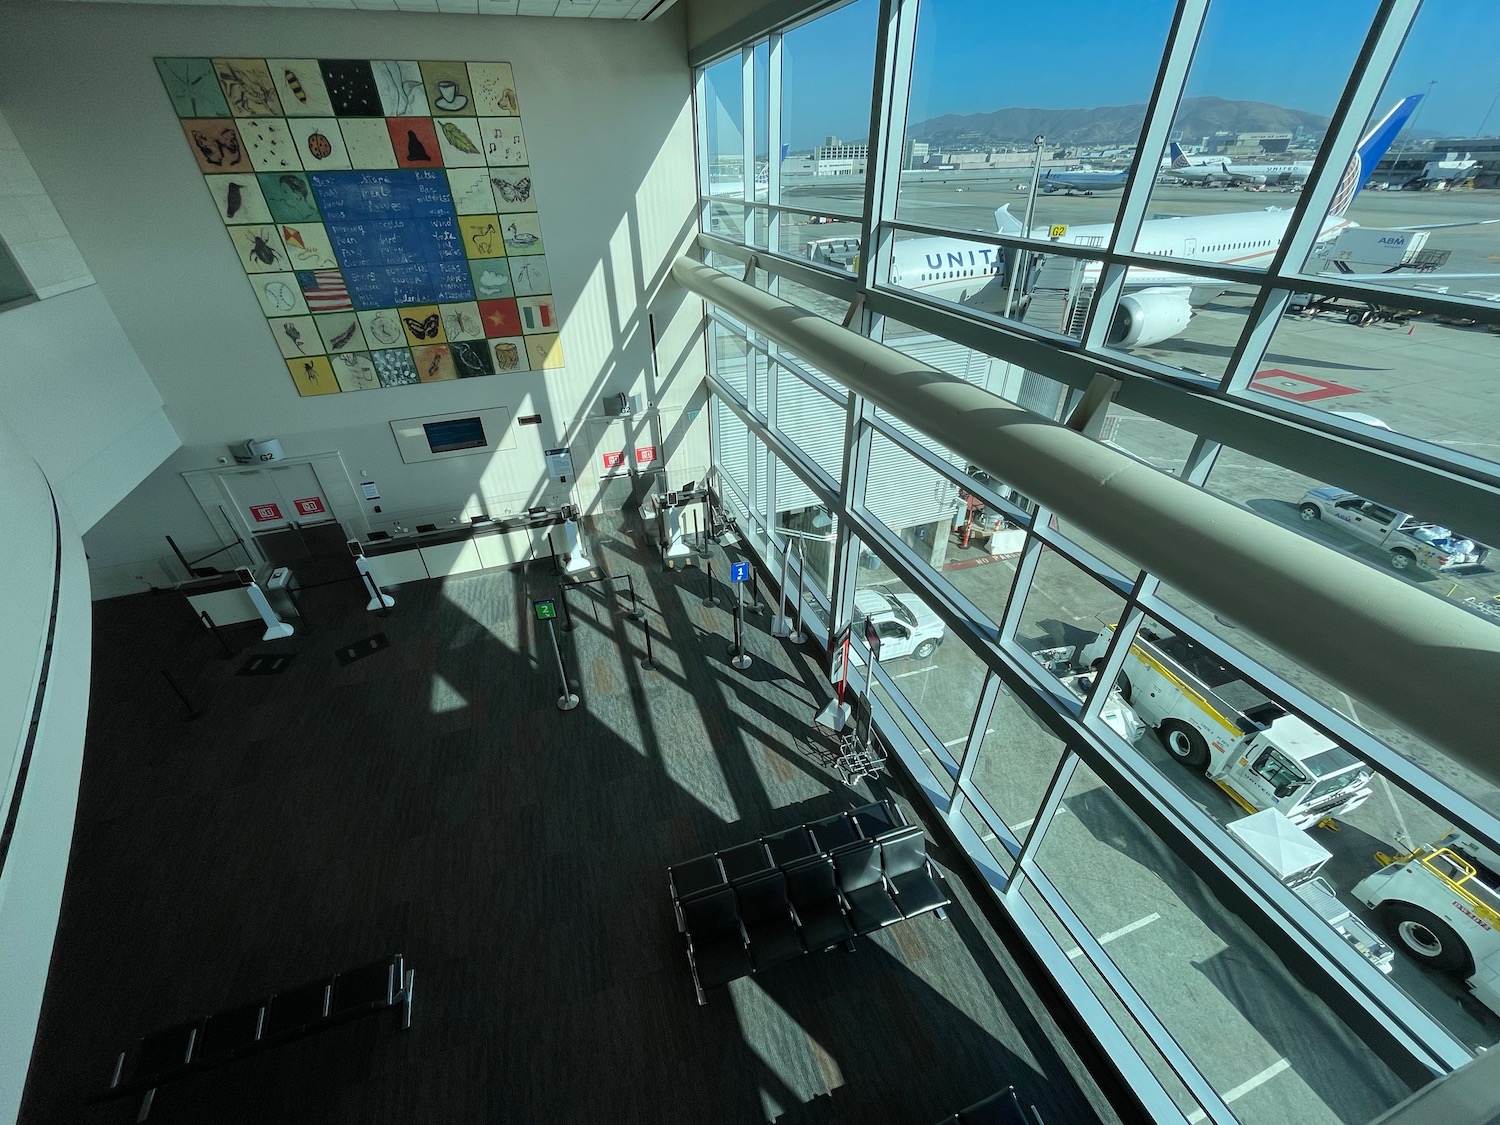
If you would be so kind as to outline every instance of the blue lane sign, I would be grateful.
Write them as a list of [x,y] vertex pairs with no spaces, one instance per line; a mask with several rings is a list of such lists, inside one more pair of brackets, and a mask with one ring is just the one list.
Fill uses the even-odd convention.
[[750,575],[750,565],[748,561],[732,562],[730,569],[730,577],[731,583],[741,583],[747,581]]

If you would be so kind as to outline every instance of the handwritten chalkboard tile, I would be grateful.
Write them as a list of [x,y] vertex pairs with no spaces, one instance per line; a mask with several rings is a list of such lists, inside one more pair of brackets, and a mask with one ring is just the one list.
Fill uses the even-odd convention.
[[384,113],[369,60],[319,60],[319,67],[336,116],[344,117],[381,117]]
[[466,265],[458,265],[451,263],[440,263],[429,267],[433,277],[435,300],[442,302],[456,302],[473,300],[475,296]]

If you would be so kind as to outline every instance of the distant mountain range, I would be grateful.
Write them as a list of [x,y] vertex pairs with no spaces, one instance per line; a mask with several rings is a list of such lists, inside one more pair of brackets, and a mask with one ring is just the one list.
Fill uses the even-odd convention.
[[[909,126],[908,136],[940,146],[1028,141],[1040,133],[1050,145],[1067,146],[1130,143],[1137,139],[1144,120],[1145,104],[1075,109],[1008,108],[985,113],[943,115]],[[1321,135],[1329,121],[1329,117],[1260,102],[1228,100],[1214,97],[1184,98],[1173,126],[1174,134],[1192,142],[1220,131],[1243,132],[1293,132],[1297,127]]]

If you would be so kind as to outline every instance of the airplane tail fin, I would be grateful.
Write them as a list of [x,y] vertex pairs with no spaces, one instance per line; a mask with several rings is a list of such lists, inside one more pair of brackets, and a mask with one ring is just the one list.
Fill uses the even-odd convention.
[[1010,203],[1005,203],[995,210],[995,216],[997,227],[997,233],[1007,235],[1021,235],[1024,231],[1022,222],[1010,213]]
[[1329,211],[1330,217],[1339,217],[1345,213],[1396,137],[1412,116],[1423,95],[1417,94],[1406,97],[1388,112],[1385,117],[1372,128],[1359,145],[1346,168]]
[[1176,141],[1171,141],[1169,144],[1169,151],[1171,158],[1171,167],[1175,169],[1189,166],[1189,161]]

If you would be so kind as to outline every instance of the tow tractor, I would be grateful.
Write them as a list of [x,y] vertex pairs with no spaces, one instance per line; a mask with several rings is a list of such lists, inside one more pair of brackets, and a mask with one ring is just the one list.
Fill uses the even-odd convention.
[[[1319,824],[1335,828],[1332,819],[1356,809],[1372,795],[1370,768],[1298,716],[1290,714],[1250,684],[1208,648],[1158,625],[1140,628],[1116,685],[1144,723],[1152,727],[1171,756],[1186,766],[1201,771],[1249,813],[1274,807],[1300,829]],[[1080,663],[1098,669],[1109,637],[1101,635],[1081,652]]]
[[1382,867],[1353,886],[1352,895],[1374,911],[1396,944],[1419,963],[1462,979],[1478,1001],[1500,1015],[1500,855],[1471,837],[1453,831],[1429,847],[1396,856],[1375,853]]

